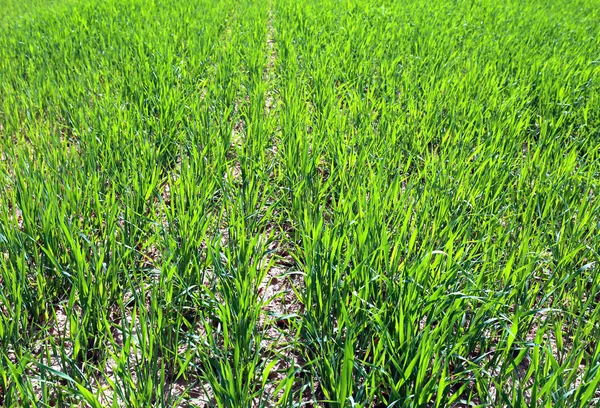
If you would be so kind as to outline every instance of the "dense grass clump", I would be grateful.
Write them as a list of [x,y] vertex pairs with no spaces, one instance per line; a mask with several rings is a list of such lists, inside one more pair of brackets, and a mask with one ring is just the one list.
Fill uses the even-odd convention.
[[105,0],[0,0],[0,406],[219,407],[588,407],[600,405],[600,5],[599,1],[327,0]]

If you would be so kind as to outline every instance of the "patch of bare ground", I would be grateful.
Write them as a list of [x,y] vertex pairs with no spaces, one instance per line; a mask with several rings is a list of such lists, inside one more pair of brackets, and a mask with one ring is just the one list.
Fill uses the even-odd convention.
[[240,100],[235,104],[232,115],[235,120],[233,124],[229,150],[227,156],[231,163],[226,170],[224,176],[223,174],[224,181],[228,182],[234,185],[240,184],[242,180],[242,173],[241,166],[236,153],[243,145],[246,139],[247,129],[245,121],[240,117],[238,116],[239,110],[239,106],[243,103],[248,103],[248,98],[246,95],[246,99],[244,102]]
[[[280,259],[269,270],[259,289],[262,298],[263,312],[259,323],[265,335],[261,346],[268,356],[272,356],[276,361],[275,365],[269,375],[269,381],[266,385],[265,393],[275,402],[281,398],[283,390],[276,394],[275,390],[288,376],[292,372],[297,371],[301,364],[300,358],[295,351],[293,331],[291,330],[292,320],[297,318],[300,307],[293,290],[294,280],[294,276],[289,273],[290,268],[286,264],[286,260]],[[275,406],[268,403],[267,406]]]
[[[79,362],[74,354],[74,344],[73,339],[76,335],[77,329],[72,323],[66,310],[67,304],[64,302],[54,306],[45,326],[37,334],[38,340],[33,343],[25,372],[30,377],[32,385],[32,396],[39,401],[45,401],[51,406],[66,402],[65,397],[60,395],[64,389],[75,386],[67,378],[71,378],[83,384],[95,395],[103,406],[108,406],[112,404],[113,394],[105,378],[113,376],[114,363],[108,358],[103,361],[98,360],[96,368],[89,367],[89,363]],[[67,396],[70,406],[84,406],[84,404]],[[82,314],[81,310],[77,307],[74,314]],[[84,371],[89,374],[91,369],[92,375],[84,375]],[[87,365],[85,370],[83,364]]]
[[15,220],[19,230],[22,232],[24,231],[24,224],[22,211],[16,206],[14,206],[14,215],[12,218]]
[[[137,369],[141,364],[145,364],[142,350],[144,340],[140,318],[134,318],[131,309],[126,309],[124,314],[119,310],[112,310],[111,315],[111,330],[107,340],[103,346],[104,350],[103,358],[96,363],[94,368],[88,367],[89,376],[85,379],[89,384],[89,388],[98,399],[102,406],[128,406],[129,402],[123,399],[123,395],[119,390],[122,386],[129,388],[129,392],[133,392],[137,389],[144,386],[144,379],[140,377]],[[156,401],[168,401],[170,406],[187,407],[210,407],[215,406],[208,386],[189,376],[178,376],[171,367],[166,374],[165,381],[162,385],[163,395],[155,395]],[[69,327],[68,319],[65,312],[60,307],[56,313],[53,336],[62,340],[61,348],[68,354],[73,352],[73,343],[69,339],[73,334]],[[53,369],[59,372],[66,372],[63,360],[64,356],[53,355],[48,365]],[[168,358],[159,357],[159,364],[169,365]],[[127,377],[129,382],[125,384],[120,382],[119,377]],[[179,350],[182,356],[187,345],[180,345]],[[132,341],[126,342],[128,336]],[[197,331],[202,331],[198,326]]]
[[[565,335],[561,336],[565,339],[562,345],[562,349],[558,346],[555,332],[551,328],[552,313],[559,311],[550,309],[546,311],[542,310],[536,316],[522,342],[515,342],[511,351],[511,356],[507,359],[500,357],[506,350],[496,348],[502,336],[500,330],[486,329],[484,333],[489,342],[490,346],[483,350],[479,345],[466,359],[474,363],[481,368],[480,375],[486,377],[492,385],[502,375],[507,375],[513,380],[503,381],[502,389],[490,387],[486,398],[497,403],[502,400],[498,392],[511,396],[517,387],[527,404],[536,404],[532,399],[532,390],[536,383],[545,384],[543,379],[535,379],[535,372],[531,366],[533,361],[531,355],[534,348],[550,351],[553,357],[560,363],[560,356],[571,353],[574,346],[572,341]],[[449,391],[449,396],[461,392],[458,402],[452,403],[452,407],[467,407],[481,404],[485,396],[477,394],[474,376],[452,385]],[[581,364],[576,370],[576,375],[574,380],[570,385],[572,389],[579,389],[586,369],[585,365]],[[469,393],[471,394],[468,402],[464,400],[463,396]],[[526,352],[522,354],[523,348],[527,348]],[[464,383],[468,383],[463,390]],[[538,301],[542,298],[540,294]],[[451,366],[451,376],[453,368]]]
[[[273,358],[276,362],[269,375],[269,381],[266,383],[264,393],[269,399],[266,403],[262,401],[263,406],[270,407],[275,407],[283,394],[283,389],[277,391],[277,387],[288,379],[291,373],[299,373],[303,364],[295,343],[294,322],[302,312],[302,306],[295,293],[301,289],[303,282],[299,274],[294,273],[295,262],[290,254],[287,242],[287,232],[272,225],[268,227],[275,237],[269,245],[269,254],[264,264],[271,265],[259,287],[263,311],[259,324],[265,335],[261,346],[266,352],[265,358]],[[265,115],[277,121],[277,108],[280,102],[275,87],[275,65],[278,57],[277,53],[274,24],[273,6],[270,1],[267,22],[266,47],[268,55],[263,77],[267,85],[265,99]],[[302,390],[299,382],[295,381],[292,387],[295,399],[299,395],[303,406],[312,406],[312,391],[306,387]],[[277,153],[277,146],[273,137],[273,144],[269,149],[274,157]],[[255,401],[255,405],[259,406],[259,401]]]

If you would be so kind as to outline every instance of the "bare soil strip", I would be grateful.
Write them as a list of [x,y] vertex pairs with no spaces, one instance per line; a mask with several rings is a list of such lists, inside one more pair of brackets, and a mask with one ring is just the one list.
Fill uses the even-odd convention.
[[[274,232],[276,238],[271,244],[269,248],[272,252],[273,264],[259,288],[264,303],[261,323],[266,335],[263,347],[267,352],[268,356],[274,356],[278,361],[271,372],[269,377],[271,381],[266,385],[268,394],[272,398],[268,406],[275,406],[281,395],[282,391],[277,395],[272,394],[279,384],[286,379],[290,370],[297,370],[300,363],[299,356],[295,354],[293,345],[295,341],[290,329],[290,319],[294,319],[300,312],[300,304],[294,292],[294,288],[301,284],[300,280],[294,278],[293,270],[295,263],[287,248],[286,231],[279,230]],[[267,26],[266,45],[268,56],[264,77],[267,87],[265,98],[265,114],[277,122],[279,121],[278,109],[281,103],[276,89],[276,64],[278,57],[274,24],[273,4],[270,0]],[[275,157],[277,152],[276,135],[273,135],[271,154]],[[270,264],[271,259],[266,259],[265,263]]]

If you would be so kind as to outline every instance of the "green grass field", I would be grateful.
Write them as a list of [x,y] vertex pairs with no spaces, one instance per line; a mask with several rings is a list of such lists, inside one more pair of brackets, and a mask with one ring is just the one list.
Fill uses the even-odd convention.
[[600,1],[596,0],[210,0],[0,0],[0,407],[371,407],[600,407]]

